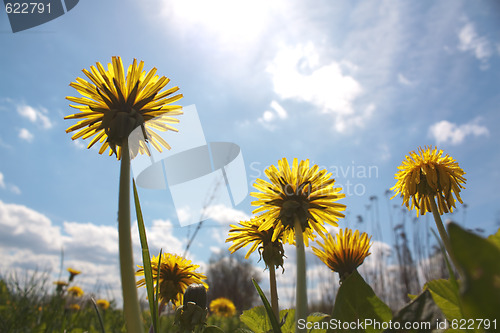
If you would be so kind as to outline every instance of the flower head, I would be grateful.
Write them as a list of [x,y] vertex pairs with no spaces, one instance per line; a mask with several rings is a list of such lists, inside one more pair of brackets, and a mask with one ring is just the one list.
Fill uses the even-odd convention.
[[76,270],[72,268],[67,268],[67,270],[70,274],[69,279],[70,282],[73,281],[74,277],[77,275],[81,274],[81,271]]
[[[167,123],[177,123],[178,119],[170,117],[182,114],[182,107],[177,105],[168,105],[182,98],[181,94],[170,96],[179,89],[174,87],[162,92],[161,91],[169,82],[169,78],[156,76],[156,68],[151,69],[146,75],[143,60],[138,65],[136,58],[125,73],[121,57],[113,57],[107,70],[98,62],[88,70],[84,69],[83,72],[91,82],[79,77],[69,85],[75,89],[84,97],[65,97],[70,101],[80,105],[69,105],[81,112],[64,117],[67,119],[82,119],[74,125],[68,128],[66,132],[78,131],[72,136],[73,140],[80,138],[85,139],[93,137],[87,147],[91,147],[98,142],[102,143],[99,153],[101,154],[109,147],[109,155],[116,154],[119,160],[121,156],[121,146],[135,128],[141,126],[142,134],[157,150],[162,151],[161,146],[170,149],[168,143],[152,129],[163,131],[171,130],[178,131]],[[141,153],[150,153],[144,141],[140,141],[134,149]]]
[[329,233],[324,240],[324,244],[318,242],[322,249],[323,250],[313,247],[313,252],[332,270],[339,273],[341,280],[354,271],[359,266],[363,263],[364,260],[369,254],[371,235],[370,237],[365,233],[359,234],[358,230],[353,234],[351,229],[345,227],[345,230],[340,229],[338,234],[336,234],[335,239]]
[[83,296],[84,292],[83,291],[80,287],[76,286],[72,286],[67,289],[68,294],[69,294],[75,297],[79,297]]
[[78,304],[70,304],[69,307],[69,309],[76,311],[80,310],[80,305]]
[[218,316],[227,317],[231,317],[235,315],[236,313],[236,308],[233,302],[226,298],[222,297],[214,300],[210,302],[210,304],[209,308],[211,312]]
[[279,266],[283,267],[283,260],[284,254],[283,245],[281,241],[281,235],[278,235],[275,241],[272,241],[272,237],[274,232],[274,227],[264,230],[259,230],[259,229],[263,222],[262,218],[260,216],[252,218],[250,221],[242,221],[237,225],[232,225],[226,242],[234,242],[228,249],[232,253],[248,245],[251,245],[244,258],[248,259],[251,253],[258,249],[260,254],[267,266],[272,264],[277,267]]
[[54,281],[53,284],[55,284],[58,288],[61,287],[65,287],[69,285],[68,282],[60,280],[56,281]]
[[109,301],[108,301],[104,299],[99,299],[96,301],[97,307],[98,305],[101,309],[106,310],[110,307],[110,305]]
[[[153,279],[156,283],[159,273],[159,293],[161,302],[165,303],[172,302],[176,307],[183,304],[183,295],[188,286],[192,284],[202,284],[207,288],[209,287],[205,282],[201,281],[207,277],[200,273],[194,272],[200,266],[191,264],[191,261],[177,255],[167,253],[163,253],[161,257],[161,262],[160,267],[158,267],[159,257],[152,256],[151,261]],[[140,268],[136,273],[137,277],[144,275],[144,268],[141,266],[137,266]],[[140,287],[145,285],[145,279],[137,280],[137,286]]]
[[273,165],[265,171],[271,183],[257,178],[254,187],[261,192],[250,193],[259,200],[251,202],[253,206],[261,206],[252,212],[255,214],[261,212],[264,221],[258,230],[265,230],[274,227],[272,241],[276,240],[281,233],[283,237],[283,243],[293,244],[295,219],[299,219],[304,235],[304,242],[308,247],[308,239],[314,239],[313,230],[322,235],[327,232],[323,225],[324,221],[336,227],[338,219],[345,216],[339,212],[345,210],[346,206],[335,202],[346,195],[338,192],[342,189],[333,187],[335,181],[326,170],[319,170],[317,164],[309,168],[309,160],[299,162],[295,158],[291,169],[286,158],[284,158],[278,162],[278,169]]
[[428,212],[432,212],[430,200],[437,196],[439,214],[451,212],[455,206],[455,200],[453,194],[460,203],[463,203],[460,197],[460,190],[466,188],[461,184],[465,184],[466,179],[463,176],[465,173],[454,159],[448,155],[442,156],[443,151],[436,148],[428,147],[423,149],[419,146],[418,154],[413,151],[406,158],[398,168],[399,170],[395,176],[397,183],[390,189],[396,192],[392,199],[399,193],[403,200],[403,202],[409,210],[416,208],[417,215],[424,215]]

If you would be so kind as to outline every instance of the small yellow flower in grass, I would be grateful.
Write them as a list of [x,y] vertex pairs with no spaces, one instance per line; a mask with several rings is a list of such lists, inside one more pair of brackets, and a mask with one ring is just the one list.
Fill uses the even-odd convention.
[[251,253],[258,249],[262,260],[262,256],[267,267],[272,263],[277,267],[279,266],[283,267],[283,262],[284,252],[283,245],[281,241],[281,235],[278,235],[275,241],[272,241],[272,237],[275,229],[272,227],[266,230],[258,230],[264,221],[260,216],[252,218],[250,221],[242,221],[237,225],[232,225],[226,242],[234,242],[228,249],[232,253],[248,245],[251,245],[244,258],[248,259]]
[[99,299],[96,301],[97,307],[98,305],[101,309],[106,310],[110,307],[110,305],[109,301],[108,301],[104,299]]
[[403,202],[409,210],[416,209],[417,215],[424,215],[428,212],[432,211],[430,201],[437,197],[437,203],[439,214],[451,212],[455,206],[455,197],[461,204],[460,190],[466,188],[461,184],[465,184],[466,179],[463,176],[465,173],[454,159],[447,154],[443,156],[443,151],[436,148],[426,147],[423,150],[420,146],[417,152],[410,152],[406,158],[398,168],[399,170],[395,176],[397,183],[390,189],[396,192],[392,199],[398,194],[403,198]]
[[[208,290],[208,285],[202,281],[206,276],[200,273],[194,272],[200,265],[193,265],[190,260],[188,260],[180,256],[168,253],[163,253],[161,259],[161,266],[158,268],[159,257],[152,256],[151,261],[153,279],[156,285],[157,278],[159,273],[159,285],[160,283],[159,293],[160,301],[166,304],[170,301],[174,304],[175,307],[183,304],[183,295],[188,286],[192,284],[203,284]],[[136,276],[144,276],[144,270],[143,266],[138,266],[140,269],[136,271]],[[138,287],[145,286],[145,279],[142,279],[136,282]]]
[[210,302],[209,308],[211,312],[218,316],[227,317],[231,317],[235,315],[236,313],[236,308],[232,301],[226,298],[222,297],[214,300]]
[[295,235],[294,230],[295,218],[299,219],[305,236],[304,243],[308,247],[308,239],[314,240],[313,230],[322,235],[327,232],[323,225],[324,221],[336,227],[338,219],[345,216],[340,212],[345,210],[346,206],[335,202],[346,195],[338,192],[342,189],[333,187],[335,181],[326,170],[320,170],[317,165],[309,167],[309,160],[301,161],[299,165],[297,158],[293,160],[292,168],[289,167],[288,159],[284,158],[278,162],[278,169],[273,165],[265,171],[271,182],[257,179],[254,187],[261,192],[254,192],[250,194],[258,199],[251,204],[260,207],[253,211],[254,214],[261,212],[264,221],[258,230],[265,230],[274,227],[273,242],[283,233],[283,243],[293,244]]
[[72,286],[67,289],[68,294],[69,294],[75,297],[79,297],[83,296],[84,292],[83,291],[80,287],[76,286]]
[[59,280],[58,281],[54,281],[53,284],[54,284],[58,287],[64,287],[69,285],[67,281],[63,281]]
[[320,247],[321,245],[322,250],[313,247],[313,252],[332,270],[339,273],[341,281],[361,265],[366,257],[370,255],[369,251],[371,244],[370,245],[371,235],[370,237],[364,232],[360,235],[358,230],[353,234],[351,229],[345,227],[345,230],[340,229],[338,234],[336,234],[335,239],[329,233],[324,240],[324,244],[317,242]]
[[67,270],[70,274],[69,280],[70,282],[73,281],[74,277],[77,275],[81,274],[81,271],[76,270],[72,268],[67,268]]
[[[182,98],[182,94],[172,95],[179,89],[176,87],[160,92],[169,82],[169,78],[156,76],[156,68],[151,69],[146,75],[143,61],[138,63],[136,58],[125,73],[121,57],[113,57],[107,70],[98,62],[88,70],[84,69],[83,73],[91,82],[79,77],[69,85],[75,89],[84,97],[65,97],[70,101],[80,105],[69,105],[81,112],[64,117],[67,119],[82,119],[74,125],[68,128],[66,132],[78,131],[72,136],[73,140],[80,138],[85,139],[93,137],[87,147],[91,147],[98,142],[102,143],[99,153],[101,154],[109,147],[109,155],[116,154],[119,160],[121,156],[121,146],[135,128],[141,126],[143,135],[158,151],[162,151],[161,146],[170,149],[169,144],[153,130],[165,131],[169,130],[178,131],[167,123],[179,123],[178,119],[171,117],[182,114],[182,106],[168,105]],[[145,142],[141,141],[135,149],[134,154],[138,152],[150,154]],[[150,122],[153,118],[157,118]]]
[[76,304],[70,304],[69,307],[69,309],[77,311],[80,310],[80,305]]

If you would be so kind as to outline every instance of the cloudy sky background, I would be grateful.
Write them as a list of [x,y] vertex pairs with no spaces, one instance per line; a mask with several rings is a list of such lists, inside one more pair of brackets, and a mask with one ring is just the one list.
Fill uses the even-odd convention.
[[[240,145],[244,158],[249,186],[270,166],[283,157],[306,159],[329,170],[345,190],[346,217],[339,225],[370,232],[381,249],[392,242],[390,219],[399,217],[399,197],[387,203],[386,190],[394,185],[394,174],[406,154],[422,145],[436,145],[457,160],[466,172],[467,187],[461,196],[468,208],[461,206],[449,217],[471,228],[480,228],[491,234],[498,228],[500,174],[499,170],[500,80],[500,6],[494,1],[444,1],[426,2],[402,1],[307,1],[173,1],[139,3],[132,1],[81,1],[74,9],[54,21],[13,35],[5,13],[0,13],[0,75],[0,153],[0,275],[23,269],[50,270],[57,278],[63,248],[64,266],[83,270],[80,283],[89,290],[98,284],[119,298],[118,253],[116,224],[119,163],[112,157],[100,156],[96,149],[86,150],[84,141],[72,141],[64,130],[73,123],[62,118],[73,112],[64,97],[78,95],[68,84],[96,62],[107,63],[118,54],[127,65],[135,58],[145,61],[145,69],[155,67],[185,94],[181,105],[196,105],[207,141],[228,141]],[[194,227],[181,227],[168,191],[139,190],[152,251],[166,251],[182,254]],[[204,266],[212,254],[228,249],[224,241],[230,224],[251,217],[250,196],[236,207],[211,207],[213,218],[205,222],[187,257]],[[289,250],[285,268],[294,272],[293,251]],[[133,225],[134,242],[138,243],[137,228]],[[320,264],[311,260],[311,273]],[[250,258],[256,263],[258,254]],[[428,222],[429,216],[418,219]]]

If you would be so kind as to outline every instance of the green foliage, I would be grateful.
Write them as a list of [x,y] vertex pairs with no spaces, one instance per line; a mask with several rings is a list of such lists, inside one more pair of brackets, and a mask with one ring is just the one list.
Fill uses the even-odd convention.
[[427,288],[431,294],[434,301],[439,308],[446,317],[446,319],[450,321],[454,319],[458,319],[463,318],[463,316],[460,303],[458,286],[457,283],[450,280],[439,279],[437,280],[433,280],[428,282],[424,288]]
[[265,295],[258,284],[253,278],[252,281],[264,305],[265,310],[268,318],[271,325],[272,331],[275,333],[281,333],[280,325],[279,324],[277,319],[274,314],[272,309]]
[[[158,319],[159,315],[158,310],[158,288],[155,294],[149,250],[147,241],[146,232],[143,219],[142,211],[135,182],[133,179],[133,188],[135,207],[138,225],[139,234],[141,243],[144,273],[149,304],[152,321],[153,329],[155,333],[159,333],[159,323]],[[161,254],[160,252],[159,260],[161,261]]]
[[[373,290],[364,280],[359,273],[355,270],[352,274],[345,279],[338,291],[332,316],[333,319],[343,322],[353,322],[371,320],[379,322],[387,322],[392,319],[392,312],[390,308],[376,296]],[[383,330],[377,330],[371,327],[366,327],[366,332],[380,332]]]
[[[404,327],[405,324],[422,323],[433,325],[438,321],[443,322],[444,318],[443,314],[434,301],[429,290],[425,290],[396,313],[392,321],[393,325],[392,327]],[[407,332],[430,332],[431,330],[426,330],[421,326],[417,329],[407,329]],[[384,332],[394,332],[397,330],[389,329]],[[400,326],[396,326],[398,322]]]
[[469,319],[487,319],[500,321],[500,249],[497,245],[498,233],[489,239],[485,239],[463,229],[454,223],[450,223],[448,227],[452,250],[457,261],[460,266],[459,268],[462,274],[461,289],[460,295],[463,313]]

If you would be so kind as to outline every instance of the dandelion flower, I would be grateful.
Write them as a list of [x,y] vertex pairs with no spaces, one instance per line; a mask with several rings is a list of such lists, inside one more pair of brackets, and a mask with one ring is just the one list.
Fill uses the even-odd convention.
[[69,294],[75,297],[79,297],[83,296],[84,292],[83,291],[80,287],[76,286],[72,286],[67,289],[68,294]]
[[234,243],[229,247],[229,251],[232,253],[248,245],[251,245],[244,258],[248,259],[251,253],[258,249],[262,259],[263,256],[267,267],[272,263],[277,267],[279,266],[283,266],[283,260],[284,254],[283,245],[281,241],[281,235],[279,235],[275,241],[272,241],[272,237],[274,232],[274,228],[263,230],[259,230],[260,227],[263,221],[261,217],[255,217],[248,221],[242,221],[237,225],[231,225],[231,229],[229,231],[229,236],[225,241]]
[[371,235],[370,237],[364,232],[360,235],[358,230],[353,234],[351,229],[345,227],[345,230],[340,229],[334,240],[331,234],[328,234],[324,240],[324,244],[317,242],[323,250],[313,247],[313,252],[332,270],[339,273],[341,280],[354,271],[357,267],[361,265],[366,257],[370,255],[369,251],[371,244],[370,245]]
[[54,284],[58,287],[64,287],[69,285],[68,282],[59,280],[58,281],[54,281],[53,284]]
[[[156,76],[156,68],[151,69],[146,75],[143,61],[138,63],[136,58],[125,73],[121,57],[113,57],[107,70],[98,62],[88,70],[83,68],[83,73],[91,82],[79,77],[69,85],[76,89],[83,97],[65,97],[70,101],[79,105],[69,105],[80,112],[65,117],[65,119],[79,119],[77,123],[66,130],[67,133],[77,131],[72,137],[73,140],[80,138],[85,139],[93,137],[86,148],[91,147],[98,142],[102,144],[98,153],[103,154],[109,147],[109,155],[116,154],[119,160],[121,156],[121,146],[135,128],[141,126],[143,135],[158,151],[162,151],[161,146],[171,149],[167,142],[153,130],[165,131],[169,130],[178,131],[168,123],[178,123],[178,119],[171,117],[182,114],[182,107],[177,105],[169,105],[182,98],[182,94],[172,95],[179,89],[176,87],[160,92],[169,82],[169,78]],[[145,142],[141,141],[135,149],[141,153],[150,154]]]
[[72,268],[67,268],[67,270],[70,274],[69,280],[70,282],[73,281],[74,277],[82,273],[81,272],[81,271],[76,270]]
[[265,171],[271,182],[257,179],[254,187],[261,192],[254,192],[250,194],[258,199],[251,204],[260,207],[253,211],[254,214],[261,212],[264,221],[258,230],[274,228],[272,240],[276,240],[280,234],[283,234],[283,243],[293,244],[295,219],[299,219],[304,235],[304,242],[308,247],[308,239],[314,240],[313,230],[321,235],[328,233],[322,224],[325,222],[336,227],[338,219],[345,216],[339,211],[344,211],[347,206],[334,202],[346,196],[338,191],[342,189],[333,187],[335,181],[326,170],[320,170],[317,165],[309,167],[309,160],[299,162],[295,158],[291,169],[287,159],[284,158],[278,162],[278,169],[273,165]]
[[395,176],[397,183],[390,189],[396,192],[392,199],[398,194],[403,198],[403,202],[409,210],[416,209],[417,215],[424,215],[428,212],[432,212],[431,204],[431,200],[437,197],[439,215],[445,213],[452,212],[455,205],[456,200],[463,204],[460,194],[461,188],[463,189],[466,180],[463,176],[465,173],[454,159],[447,154],[443,156],[443,151],[436,148],[426,147],[423,149],[419,146],[418,153],[412,150],[409,154],[398,168],[399,170]]
[[[159,257],[153,256],[151,260],[152,272],[153,279],[156,283],[159,273],[159,295],[161,302],[166,303],[170,301],[174,304],[175,307],[183,304],[183,295],[188,286],[192,284],[202,284],[207,288],[209,287],[205,282],[201,281],[207,277],[200,273],[194,272],[200,265],[193,265],[191,261],[177,255],[167,253],[163,253],[161,259],[161,264],[158,269],[158,265]],[[137,266],[140,268],[136,273],[137,276],[144,276],[144,270],[143,266]],[[140,287],[145,285],[145,279],[137,280],[137,286]]]
[[99,299],[96,301],[97,307],[98,305],[101,309],[106,310],[110,307],[110,305],[109,301],[108,301],[104,299]]
[[231,317],[235,315],[236,314],[236,310],[235,306],[232,301],[226,298],[222,297],[214,300],[210,302],[210,304],[209,308],[211,312],[218,316],[227,317]]
[[80,305],[78,304],[71,304],[70,306],[69,304],[69,309],[77,311],[80,310]]

